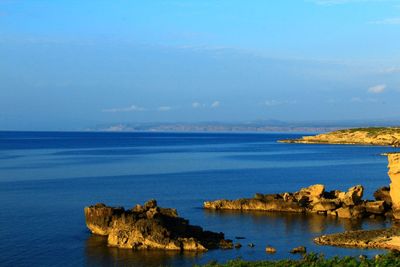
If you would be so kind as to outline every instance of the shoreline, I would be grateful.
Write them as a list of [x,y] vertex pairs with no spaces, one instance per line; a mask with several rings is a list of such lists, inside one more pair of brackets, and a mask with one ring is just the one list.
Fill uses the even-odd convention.
[[372,127],[370,128],[360,128],[340,130],[327,133],[319,134],[312,136],[304,136],[298,139],[288,139],[278,140],[278,142],[283,143],[313,144],[326,144],[349,145],[386,146],[396,147],[400,147],[400,127]]

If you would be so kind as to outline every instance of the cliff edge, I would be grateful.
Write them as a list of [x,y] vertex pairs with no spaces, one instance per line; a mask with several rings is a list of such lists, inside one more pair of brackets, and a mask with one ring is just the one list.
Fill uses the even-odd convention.
[[389,162],[388,166],[389,170],[388,174],[390,178],[391,182],[390,187],[390,195],[392,200],[392,204],[393,216],[396,219],[400,219],[400,153],[391,153],[393,154],[388,154],[388,162]]
[[[367,230],[349,231],[340,233],[325,235],[315,238],[314,242],[321,245],[341,246],[346,247],[377,248],[400,250],[400,229],[398,224],[394,224],[391,228],[380,229],[376,230]],[[400,153],[392,153],[388,155],[388,166],[389,170],[388,174],[391,181],[389,194],[390,196],[387,195],[388,191],[387,188],[376,192],[375,197],[381,198],[391,203],[392,209],[392,215],[394,219],[399,220],[400,218]]]
[[328,133],[320,134],[313,136],[304,136],[299,139],[292,139],[280,140],[277,142],[290,143],[315,144],[347,144],[366,145],[387,146],[400,147],[400,127],[374,127],[370,128],[360,128],[340,130]]

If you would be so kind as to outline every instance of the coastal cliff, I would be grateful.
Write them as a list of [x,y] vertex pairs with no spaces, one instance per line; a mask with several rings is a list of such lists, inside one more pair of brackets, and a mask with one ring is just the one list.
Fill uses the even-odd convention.
[[[315,238],[314,242],[321,245],[326,245],[350,247],[373,248],[378,248],[400,250],[400,230],[399,225],[395,224],[390,228],[374,230],[369,230],[347,231],[348,232],[325,235]],[[391,181],[390,188],[383,188],[377,191],[374,195],[376,198],[386,202],[387,204],[392,206],[392,215],[395,220],[400,220],[400,153],[392,153],[388,155],[388,166],[389,170],[388,174]]]
[[299,139],[291,139],[281,140],[278,142],[289,143],[316,144],[347,144],[366,145],[387,146],[400,147],[400,127],[381,127],[379,128],[360,128],[340,130],[328,133],[321,134],[313,136],[305,136]]
[[388,166],[389,170],[388,174],[390,178],[391,182],[390,187],[390,194],[392,201],[393,217],[396,219],[400,219],[400,153],[391,153],[393,154],[388,154],[388,162],[389,162]]
[[142,205],[137,205],[130,210],[126,210],[120,207],[110,207],[103,204],[98,204],[84,208],[86,224],[90,231],[94,234],[108,236],[108,245],[120,248],[135,249],[135,250],[146,249],[176,250],[181,251],[205,251],[209,249],[223,248],[224,249],[233,247],[231,240],[224,240],[224,233],[216,233],[208,231],[204,231],[201,227],[190,225],[188,220],[178,217],[177,211],[174,209],[158,207],[156,200],[152,200]]

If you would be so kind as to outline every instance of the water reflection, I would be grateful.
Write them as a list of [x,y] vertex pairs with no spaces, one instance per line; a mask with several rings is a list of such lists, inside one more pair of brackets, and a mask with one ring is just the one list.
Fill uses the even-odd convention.
[[[171,266],[182,265],[183,262],[188,265],[194,265],[196,259],[200,257],[202,253],[191,252],[163,251],[157,251],[151,250],[147,251],[135,251],[128,249],[121,249],[109,247],[107,245],[107,238],[102,236],[90,235],[86,241],[85,253],[87,266],[129,266],[146,267]],[[194,264],[189,264],[191,261]]]
[[[319,246],[313,243],[313,238],[320,235],[348,230],[375,229],[389,227],[391,223],[381,218],[358,220],[341,219],[333,217],[314,214],[304,214],[271,212],[221,211],[203,210],[205,222],[204,228],[212,230],[221,230],[225,232],[227,238],[242,243],[243,247],[239,250],[212,250],[206,253],[163,251],[136,251],[107,247],[107,240],[103,237],[91,235],[87,238],[85,249],[87,266],[107,266],[111,265],[134,266],[192,266],[197,263],[205,263],[215,259],[221,262],[238,257],[251,260],[273,260],[285,258],[299,258],[299,256],[290,254],[289,250],[293,247],[301,245],[306,246],[309,252],[323,253],[329,257],[337,255],[350,255],[357,256],[361,254],[371,256],[384,251],[374,250],[365,250],[323,246]],[[277,253],[270,255],[265,254],[265,245],[272,245],[277,249]],[[251,248],[246,245],[253,242],[255,247]],[[246,238],[238,240],[234,238],[238,236]]]
[[338,217],[315,214],[303,214],[299,213],[277,212],[249,211],[225,210],[210,210],[204,209],[204,215],[207,217],[219,217],[226,220],[240,220],[244,218],[249,218],[253,224],[264,225],[280,225],[284,227],[286,233],[303,229],[309,232],[317,234],[323,234],[331,228],[343,228],[344,231],[367,229],[374,229],[388,227],[391,225],[391,221],[387,220],[383,217],[378,217],[371,219],[367,218],[362,220],[337,218]]

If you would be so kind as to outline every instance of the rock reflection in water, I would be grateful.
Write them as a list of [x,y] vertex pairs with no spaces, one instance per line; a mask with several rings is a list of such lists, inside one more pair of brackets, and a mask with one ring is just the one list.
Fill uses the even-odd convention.
[[237,219],[244,216],[249,217],[254,224],[260,224],[272,226],[278,224],[282,226],[283,225],[287,234],[289,234],[294,231],[305,230],[311,233],[321,234],[331,228],[342,228],[345,230],[358,230],[366,228],[382,228],[387,227],[392,223],[383,217],[378,217],[371,219],[346,219],[316,214],[305,214],[285,212],[274,212],[252,211],[224,210],[211,210],[205,209],[204,211],[206,216],[218,216]]
[[90,235],[86,241],[85,253],[87,266],[125,266],[150,267],[182,265],[182,262],[189,263],[193,261],[193,265],[196,259],[202,255],[202,253],[190,252],[166,251],[148,250],[136,251],[129,249],[120,249],[107,246],[107,237],[95,235]]
[[[357,220],[343,219],[331,216],[326,216],[315,214],[305,214],[278,212],[242,211],[225,210],[221,211],[209,210],[203,210],[207,221],[217,221],[220,223],[214,226],[218,229],[225,229],[226,238],[232,238],[235,236],[245,236],[247,243],[255,243],[257,250],[265,249],[265,245],[272,245],[277,249],[276,258],[287,258],[292,256],[287,253],[291,247],[302,245],[306,246],[310,252],[321,252],[328,256],[341,255],[342,253],[359,255],[360,251],[344,248],[321,247],[312,242],[314,238],[321,235],[349,230],[370,229],[378,229],[388,227],[392,224],[382,218]],[[374,255],[379,251],[371,251],[363,253]]]

